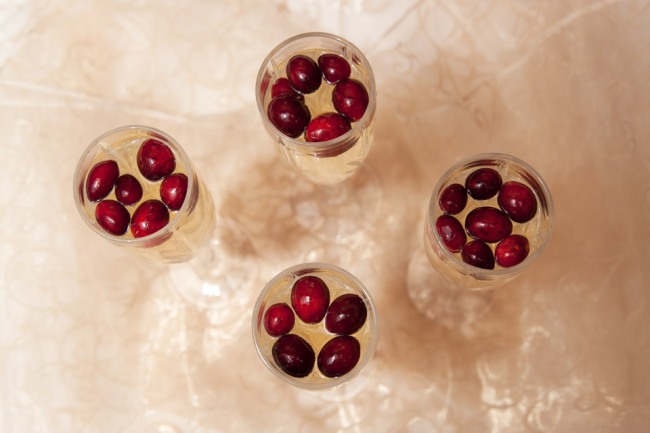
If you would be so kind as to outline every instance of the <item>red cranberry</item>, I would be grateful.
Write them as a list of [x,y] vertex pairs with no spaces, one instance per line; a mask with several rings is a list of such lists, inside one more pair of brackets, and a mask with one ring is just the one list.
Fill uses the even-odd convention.
[[137,165],[142,175],[147,179],[153,181],[159,180],[169,175],[174,171],[176,163],[174,153],[167,145],[156,139],[150,138],[143,142],[137,154]]
[[309,343],[299,336],[294,334],[287,334],[280,337],[274,344],[272,348],[272,355],[275,362],[282,371],[291,376],[296,377],[305,377],[312,371],[315,361],[315,354]]
[[490,247],[485,242],[478,240],[473,240],[464,245],[461,251],[461,258],[466,263],[473,266],[484,269],[494,269],[495,263],[494,255]]
[[340,377],[350,372],[357,364],[360,358],[360,345],[357,339],[351,336],[345,335],[341,335],[333,338],[326,343],[319,352],[317,363],[319,370],[326,376],[330,378]]
[[271,88],[271,98],[275,98],[277,96],[284,95],[288,95],[293,96],[301,100],[305,100],[304,99],[303,95],[297,92],[290,84],[288,78],[282,77],[276,80],[273,84]]
[[299,99],[290,95],[281,95],[272,99],[267,108],[267,113],[270,121],[280,132],[292,138],[296,138],[302,134],[310,120],[311,115],[306,105]]
[[522,183],[515,181],[504,182],[501,188],[497,201],[502,210],[514,221],[519,223],[523,223],[527,222],[533,218],[537,211],[537,201],[535,195],[529,187]]
[[305,140],[309,142],[318,142],[327,141],[338,137],[344,134],[350,130],[351,126],[347,118],[337,113],[329,112],[315,117],[307,126],[305,132]]
[[453,215],[460,213],[465,208],[467,201],[467,193],[464,186],[457,183],[448,185],[446,188],[444,188],[439,197],[439,206],[445,213]]
[[131,221],[131,231],[134,237],[137,238],[147,236],[156,232],[166,226],[169,221],[169,212],[166,206],[161,201],[152,199],[144,202],[138,206],[133,215]]
[[465,186],[470,196],[477,200],[486,200],[495,196],[501,187],[502,183],[502,179],[498,172],[491,168],[481,168],[472,172],[467,178],[465,182]]
[[125,205],[132,205],[140,201],[143,195],[143,189],[139,181],[131,174],[124,174],[117,179],[115,185],[115,194],[118,201]]
[[289,82],[294,89],[304,94],[312,93],[320,87],[322,79],[321,72],[316,62],[308,56],[302,55],[296,55],[290,59],[286,67],[286,74]]
[[487,206],[476,208],[469,212],[465,220],[465,227],[470,236],[490,243],[497,242],[511,234],[512,230],[512,223],[506,214],[497,208]]
[[367,315],[367,308],[362,298],[355,294],[344,294],[336,298],[331,304],[327,312],[325,319],[325,325],[327,330],[332,333],[349,335],[354,333],[360,329],[366,321]]
[[110,234],[118,236],[124,234],[128,228],[130,217],[128,210],[122,204],[117,201],[108,199],[110,200],[104,200],[98,203],[95,209],[95,218],[100,227]]
[[451,252],[459,252],[467,240],[467,237],[464,229],[462,225],[455,217],[448,215],[440,215],[436,221],[436,228],[440,237],[447,249]]
[[337,111],[352,121],[359,121],[363,116],[369,103],[369,96],[367,90],[361,82],[353,79],[346,79],[336,84],[332,93],[332,101]]
[[351,66],[345,58],[339,55],[330,53],[328,54],[322,54],[318,59],[318,64],[326,81],[331,84],[335,84],[342,80],[349,78],[351,73]]
[[186,175],[182,173],[176,173],[164,178],[160,186],[160,196],[163,203],[170,209],[175,211],[180,209],[184,203],[187,192],[188,184],[188,179]]
[[329,304],[330,296],[328,288],[324,281],[315,276],[304,276],[297,280],[292,287],[291,298],[291,303],[294,310],[300,319],[306,323],[318,323],[324,318]]
[[495,248],[495,256],[497,264],[503,267],[512,267],[522,262],[529,255],[529,241],[525,236],[514,234],[503,239]]
[[291,331],[295,323],[295,319],[294,314],[290,307],[285,303],[277,303],[270,306],[266,311],[264,317],[264,325],[267,332],[270,336],[277,337],[286,334]]
[[117,162],[113,160],[105,160],[94,165],[89,172],[86,184],[86,193],[89,200],[95,202],[107,196],[111,191],[119,175],[119,168]]

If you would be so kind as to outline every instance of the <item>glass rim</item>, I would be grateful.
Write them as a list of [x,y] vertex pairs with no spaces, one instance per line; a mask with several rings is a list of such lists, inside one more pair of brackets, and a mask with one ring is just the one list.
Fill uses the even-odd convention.
[[[516,275],[535,261],[545,248],[551,237],[554,228],[555,212],[553,201],[550,190],[542,177],[531,165],[519,158],[510,154],[494,152],[486,152],[465,157],[450,166],[438,180],[430,197],[425,225],[427,239],[431,242],[431,236],[436,243],[437,250],[442,251],[447,261],[460,268],[462,273],[466,275],[473,275],[480,279],[486,279],[498,276],[505,276]],[[464,167],[470,168],[474,162],[477,168],[481,166],[478,162],[491,160],[511,162],[525,171],[530,178],[539,185],[539,192],[543,196],[538,198],[543,201],[538,207],[538,212],[545,210],[548,227],[545,234],[536,249],[522,262],[514,266],[506,268],[483,269],[468,264],[459,259],[456,253],[450,252],[444,244],[436,229],[433,216],[437,213],[439,195],[443,187],[448,181],[452,173]]]
[[[363,52],[355,44],[340,36],[325,32],[305,32],[290,37],[275,45],[262,62],[258,71],[256,79],[255,91],[257,108],[267,131],[274,131],[280,138],[281,144],[288,145],[293,149],[310,149],[316,152],[332,149],[348,141],[371,124],[376,112],[376,85],[373,71],[370,63]],[[360,61],[368,76],[368,87],[369,102],[363,117],[352,124],[352,128],[344,134],[330,140],[319,142],[309,142],[290,137],[279,131],[269,120],[264,103],[264,95],[261,91],[266,69],[278,52],[284,48],[298,41],[310,38],[321,38],[338,42],[353,49],[358,55]]]
[[[259,357],[265,366],[269,370],[278,378],[284,382],[306,390],[311,390],[315,391],[332,389],[351,380],[362,372],[374,355],[378,339],[378,325],[377,314],[374,301],[366,287],[358,278],[348,271],[338,266],[321,262],[306,262],[291,266],[279,272],[270,280],[266,284],[260,293],[254,305],[251,326],[254,346]],[[341,275],[350,281],[359,289],[368,305],[367,323],[374,325],[374,332],[371,332],[370,338],[365,351],[360,358],[356,366],[348,374],[320,383],[307,383],[298,378],[293,377],[284,373],[272,363],[273,361],[262,352],[258,336],[258,326],[262,312],[261,308],[267,293],[281,281],[291,276],[306,275],[320,269],[324,269]],[[314,369],[318,368],[315,363]]]
[[[196,175],[194,168],[184,149],[172,136],[157,128],[139,124],[130,124],[121,126],[108,130],[91,141],[82,153],[76,166],[73,178],[73,191],[76,207],[81,217],[88,226],[105,239],[119,245],[145,246],[151,243],[155,244],[170,237],[180,224],[182,219],[188,214],[194,204],[190,199],[191,193],[195,189]],[[92,167],[91,163],[94,156],[94,151],[101,142],[112,136],[129,130],[134,131],[142,131],[148,133],[154,138],[162,138],[165,144],[171,144],[172,149],[182,160],[188,180],[188,194],[182,206],[164,227],[149,235],[138,238],[131,238],[112,235],[101,228],[85,211],[83,203],[85,202],[85,183],[88,172]],[[88,165],[87,169],[81,173],[85,165]]]

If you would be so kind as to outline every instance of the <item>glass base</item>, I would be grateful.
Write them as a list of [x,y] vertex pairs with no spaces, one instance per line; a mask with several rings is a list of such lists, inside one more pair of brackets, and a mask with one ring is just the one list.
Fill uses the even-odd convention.
[[187,262],[169,265],[169,276],[173,287],[187,300],[200,308],[210,308],[223,304],[229,304],[236,298],[240,298],[252,295],[251,287],[258,273],[259,267],[256,250],[248,234],[235,221],[223,218],[219,218],[217,222],[217,230],[206,246],[201,249],[194,258]]
[[376,174],[368,165],[364,163],[352,177],[340,183],[332,185],[321,185],[312,183],[301,178],[296,179],[291,197],[291,203],[298,223],[321,240],[330,243],[347,244],[353,242],[356,236],[377,217],[382,203],[383,194],[379,178]]
[[460,327],[470,325],[485,315],[491,307],[494,296],[494,289],[481,289],[473,290],[460,288],[447,281],[430,263],[422,245],[413,254],[408,266],[407,277],[407,292],[415,308],[426,317],[435,321],[446,327]]

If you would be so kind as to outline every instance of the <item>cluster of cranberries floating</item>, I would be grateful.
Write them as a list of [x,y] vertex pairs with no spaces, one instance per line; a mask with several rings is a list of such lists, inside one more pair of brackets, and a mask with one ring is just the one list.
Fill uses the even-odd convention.
[[[523,224],[531,220],[537,212],[537,200],[531,189],[525,184],[515,181],[503,182],[500,174],[492,168],[484,167],[475,170],[466,177],[465,184],[453,183],[444,188],[438,198],[438,204],[443,213],[436,221],[436,229],[447,249],[454,253],[459,253],[464,262],[473,266],[485,269],[494,269],[495,263],[505,268],[514,266],[522,262],[528,256],[530,247],[528,239],[524,235],[513,234],[513,222]],[[466,215],[464,225],[454,216],[464,210],[469,200],[482,201],[491,199],[496,196],[499,208],[487,205],[476,207]],[[490,245],[496,245],[493,250]]]
[[[351,67],[347,60],[338,54],[326,53],[319,56],[317,62],[307,55],[299,54],[292,56],[286,66],[286,77],[280,77],[271,85],[271,100],[267,108],[267,115],[272,124],[282,133],[292,138],[297,138],[303,134],[306,142],[320,142],[330,140],[343,135],[351,129],[351,122],[357,121],[363,117],[369,102],[368,92],[360,81],[350,78]],[[312,118],[312,113],[305,101],[304,95],[316,92],[321,86],[323,80],[332,85],[331,98],[336,111],[321,113]]]
[[[125,235],[129,227],[134,238],[144,237],[156,232],[168,224],[170,217],[170,211],[178,211],[184,202],[187,191],[188,180],[186,174],[174,173],[176,162],[174,153],[168,146],[156,139],[150,137],[141,144],[137,154],[137,164],[140,174],[149,181],[154,182],[161,181],[159,189],[160,199],[151,199],[140,202],[143,196],[143,188],[141,182],[132,174],[120,174],[116,160],[105,160],[97,163],[90,169],[86,182],[86,195],[91,202],[96,202],[95,218],[100,227],[110,234],[117,236]],[[126,207],[138,204],[132,215]],[[106,198],[113,190],[115,194],[115,199]]]
[[[268,307],[263,316],[264,328],[269,335],[277,338],[272,348],[272,356],[277,366],[288,375],[299,378],[305,377],[311,373],[315,363],[323,375],[329,378],[340,377],[350,372],[357,364],[360,358],[360,342],[352,335],[364,325],[367,317],[367,309],[362,297],[351,293],[340,295],[330,303],[330,292],[325,282],[317,276],[310,275],[299,278],[293,285],[290,298],[291,306],[281,302]],[[322,322],[327,333],[334,335],[322,347],[317,357],[310,343],[298,335],[290,333],[295,324],[296,316],[303,322],[309,324],[318,324]]]

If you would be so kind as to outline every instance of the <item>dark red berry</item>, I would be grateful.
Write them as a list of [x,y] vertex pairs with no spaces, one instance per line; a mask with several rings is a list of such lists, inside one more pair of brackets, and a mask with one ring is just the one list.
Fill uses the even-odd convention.
[[502,210],[514,221],[520,223],[524,223],[532,219],[535,215],[537,211],[537,201],[535,195],[529,187],[522,183],[515,181],[504,182],[501,188],[497,201]]
[[331,304],[327,312],[325,319],[325,325],[327,330],[332,333],[349,335],[354,333],[360,329],[366,321],[367,315],[367,308],[362,298],[355,294],[344,294],[336,298]]
[[174,171],[176,163],[174,153],[167,145],[156,139],[150,138],[143,142],[137,154],[137,165],[142,175],[147,179],[153,181],[159,180],[169,175]]
[[467,237],[464,229],[462,225],[455,217],[448,215],[440,215],[436,221],[436,229],[443,243],[450,252],[459,252],[467,240]]
[[495,196],[501,187],[502,183],[502,179],[498,172],[491,168],[481,168],[474,171],[466,178],[465,185],[467,191],[471,197],[477,200],[486,200]]
[[530,248],[528,239],[525,236],[514,234],[505,238],[500,242],[497,245],[495,249],[495,255],[496,263],[503,267],[511,267],[520,263],[528,256]]
[[264,325],[267,332],[270,336],[277,337],[286,334],[291,331],[295,323],[295,319],[293,311],[286,303],[277,303],[270,306],[266,311],[264,315]]
[[166,206],[161,201],[152,199],[144,202],[138,206],[133,215],[131,221],[131,231],[134,237],[137,238],[147,236],[156,232],[166,226],[169,221],[169,212]]
[[311,117],[309,110],[305,104],[299,99],[290,95],[281,95],[272,99],[267,108],[267,114],[272,124],[282,133],[292,138],[296,138],[302,134],[309,122]]
[[100,227],[110,234],[118,236],[124,234],[128,228],[130,217],[128,210],[122,204],[117,201],[108,199],[110,200],[104,200],[98,203],[95,209],[95,218]]
[[318,65],[322,72],[323,77],[328,83],[333,84],[350,77],[351,71],[350,63],[343,57],[336,54],[329,53],[321,55],[318,59]]
[[290,84],[288,78],[282,77],[276,80],[273,84],[271,88],[271,99],[281,95],[288,95],[293,96],[301,100],[304,99],[303,95],[297,92]]
[[324,281],[315,276],[310,275],[299,278],[293,285],[291,295],[291,303],[294,310],[300,319],[306,323],[315,323],[319,322],[324,318],[329,304],[330,296],[328,288]]
[[345,335],[341,335],[333,338],[326,343],[319,352],[317,363],[318,367],[322,374],[330,378],[340,377],[350,372],[357,364],[360,358],[360,345],[357,339],[351,336]]
[[495,263],[494,255],[490,247],[485,242],[478,240],[474,240],[469,242],[462,248],[461,253],[462,260],[466,263],[473,266],[484,269],[494,269]]
[[310,57],[303,55],[296,55],[290,59],[286,67],[286,73],[288,80],[292,87],[301,93],[306,94],[312,93],[320,87],[322,79],[321,72],[316,62]]
[[187,193],[188,183],[188,179],[186,175],[182,173],[176,173],[164,178],[160,186],[160,196],[163,203],[171,210],[179,210],[183,205]]
[[140,201],[143,195],[143,189],[139,181],[131,174],[124,174],[117,179],[115,185],[115,194],[118,201],[125,205],[132,205]]
[[305,132],[305,140],[309,142],[318,142],[327,141],[338,137],[346,133],[352,128],[347,118],[337,113],[329,112],[315,117],[307,126]]
[[332,101],[335,108],[339,113],[345,116],[351,121],[359,121],[363,116],[369,103],[369,96],[367,90],[361,82],[353,79],[346,79],[336,84],[332,93]]
[[446,188],[444,188],[439,197],[439,206],[445,213],[453,215],[460,213],[465,208],[467,201],[467,192],[464,186],[457,183],[448,185]]
[[104,198],[111,192],[119,175],[119,168],[117,162],[113,160],[105,160],[94,165],[89,172],[86,183],[86,193],[89,200],[95,202]]
[[469,235],[477,239],[490,243],[497,242],[511,234],[513,226],[511,221],[505,213],[494,207],[486,206],[476,208],[469,212],[465,220],[465,227]]
[[276,364],[282,371],[291,376],[300,378],[309,375],[313,369],[315,361],[315,353],[309,343],[299,336],[294,334],[287,334],[280,337],[274,344],[272,348],[272,355]]

